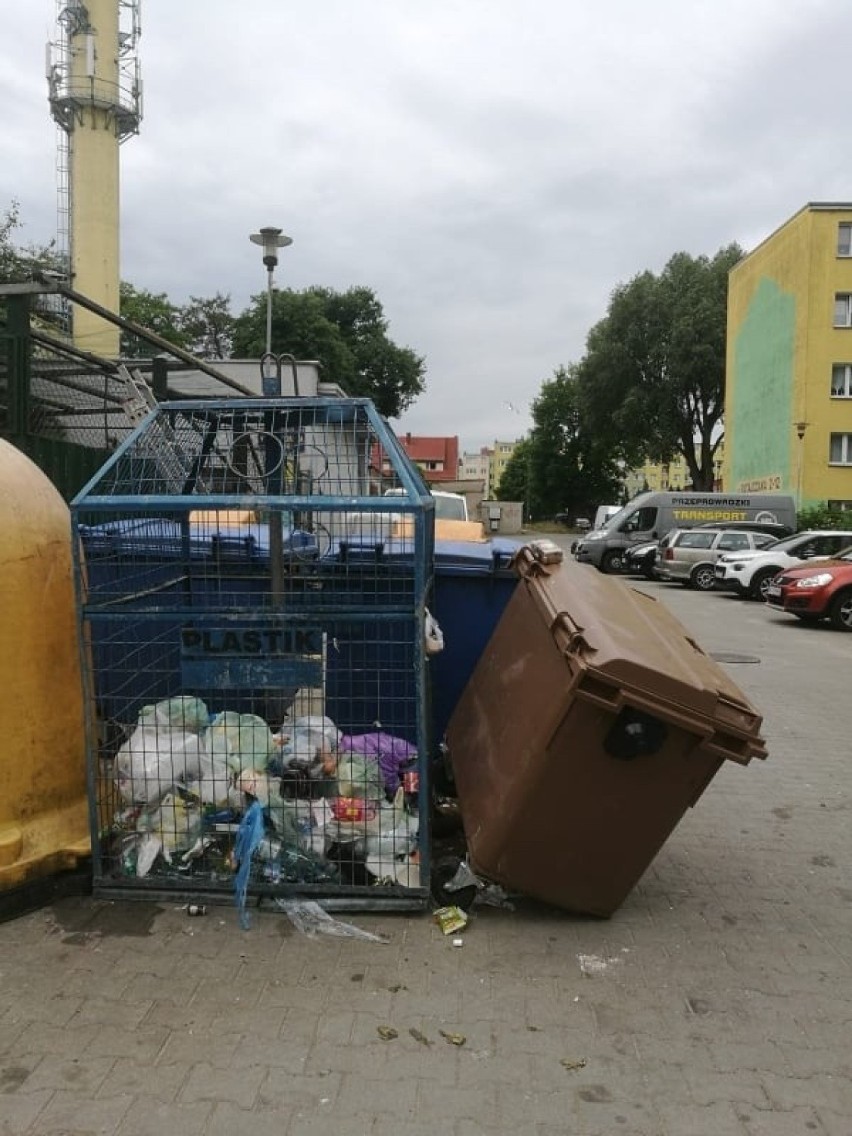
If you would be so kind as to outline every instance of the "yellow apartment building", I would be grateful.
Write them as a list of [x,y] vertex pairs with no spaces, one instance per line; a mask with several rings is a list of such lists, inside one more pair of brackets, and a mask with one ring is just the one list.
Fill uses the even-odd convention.
[[852,203],[808,203],[732,268],[729,279],[723,488],[732,492],[782,491],[793,494],[800,508],[827,502],[830,507],[852,509]]

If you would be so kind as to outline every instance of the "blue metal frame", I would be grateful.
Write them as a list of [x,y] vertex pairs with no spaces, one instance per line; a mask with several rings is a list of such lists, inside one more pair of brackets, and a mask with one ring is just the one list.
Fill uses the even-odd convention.
[[[293,628],[324,617],[339,625],[407,626],[411,644],[416,704],[416,737],[422,805],[419,812],[420,887],[395,891],[346,885],[253,887],[253,894],[311,894],[333,906],[374,907],[422,907],[427,900],[430,870],[429,767],[435,739],[430,737],[426,661],[422,646],[425,611],[431,595],[434,553],[434,502],[420,475],[388,425],[369,400],[319,398],[187,400],[162,404],[130,435],[70,503],[75,536],[75,578],[81,625],[81,656],[85,678],[88,738],[96,739],[94,659],[103,647],[88,640],[94,628],[125,626],[130,618],[142,631],[158,622],[169,626],[211,619],[223,625],[261,623],[271,618]],[[101,524],[141,517],[161,517],[181,524],[180,552],[174,552],[174,579],[157,585],[181,587],[204,560],[204,554],[193,550],[188,518],[192,511],[283,510],[289,513],[345,514],[354,510],[367,516],[389,512],[388,498],[340,493],[144,492],[115,494],[105,490],[125,463],[131,463],[149,433],[167,423],[166,437],[183,414],[210,418],[211,422],[227,420],[229,416],[250,416],[255,420],[287,411],[328,427],[364,423],[372,442],[390,456],[395,480],[405,494],[393,498],[393,511],[410,519],[410,531],[404,542],[397,542],[413,584],[408,598],[395,602],[352,603],[349,596],[341,607],[284,610],[272,594],[261,611],[232,608],[207,612],[182,602],[175,592],[161,605],[141,592],[102,606],[85,589],[86,566],[81,545]],[[89,760],[89,784],[96,890],[101,894],[173,895],[175,890],[156,879],[139,879],[112,885],[99,871],[101,838],[98,798],[99,771],[94,760]],[[342,549],[336,544],[304,568],[322,580],[324,571],[333,569]],[[249,680],[253,672],[249,664],[236,660],[233,674]],[[199,662],[197,672],[189,664],[189,675],[213,676],[213,668]],[[369,581],[370,561],[362,557],[356,562]],[[226,684],[224,667],[209,685]],[[252,565],[262,576],[265,561],[262,554]],[[277,675],[283,680],[288,664],[282,660]],[[192,882],[191,894],[208,891]],[[266,670],[274,679],[275,665],[269,663]],[[376,552],[376,572],[384,564]],[[133,560],[136,548],[126,554]],[[297,680],[296,667],[289,676]],[[212,893],[221,894],[221,884]]]

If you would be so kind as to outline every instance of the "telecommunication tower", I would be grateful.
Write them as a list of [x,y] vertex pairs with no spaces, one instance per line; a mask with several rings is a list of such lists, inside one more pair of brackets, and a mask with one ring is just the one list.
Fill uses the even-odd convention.
[[[58,208],[57,245],[72,286],[111,311],[118,313],[120,273],[119,242],[120,179],[119,174],[119,144],[138,133],[142,115],[142,91],[137,46],[141,31],[140,0],[57,0],[57,37],[47,45],[48,100],[58,128],[57,167]],[[111,357],[119,355],[119,329],[80,307],[75,310],[69,327],[75,345]]]

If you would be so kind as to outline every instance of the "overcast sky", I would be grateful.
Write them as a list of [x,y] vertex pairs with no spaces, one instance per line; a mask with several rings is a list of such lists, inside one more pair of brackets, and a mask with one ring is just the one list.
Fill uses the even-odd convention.
[[[140,53],[145,95],[141,133],[122,147],[122,278],[182,303],[190,296],[229,292],[236,313],[265,287],[265,270],[248,233],[275,224],[295,239],[276,270],[278,286],[370,287],[384,306],[391,338],[427,358],[427,391],[396,426],[420,434],[458,434],[465,449],[519,436],[530,426],[529,405],[557,366],[581,359],[588,330],[604,315],[612,288],[647,268],[658,272],[675,251],[709,255],[734,240],[749,249],[809,201],[852,200],[852,159],[847,111],[852,5],[813,0],[430,0],[143,0]],[[16,197],[25,223],[20,240],[44,243],[56,233],[55,132],[47,104],[43,45],[55,36],[56,0],[4,0],[0,28],[0,212]]]

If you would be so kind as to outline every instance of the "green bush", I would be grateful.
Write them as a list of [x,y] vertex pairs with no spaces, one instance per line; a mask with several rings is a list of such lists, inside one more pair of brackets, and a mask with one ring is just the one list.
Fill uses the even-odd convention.
[[825,503],[821,503],[799,511],[797,517],[797,525],[799,530],[822,529],[849,529],[852,525],[852,513],[846,511],[829,509]]

